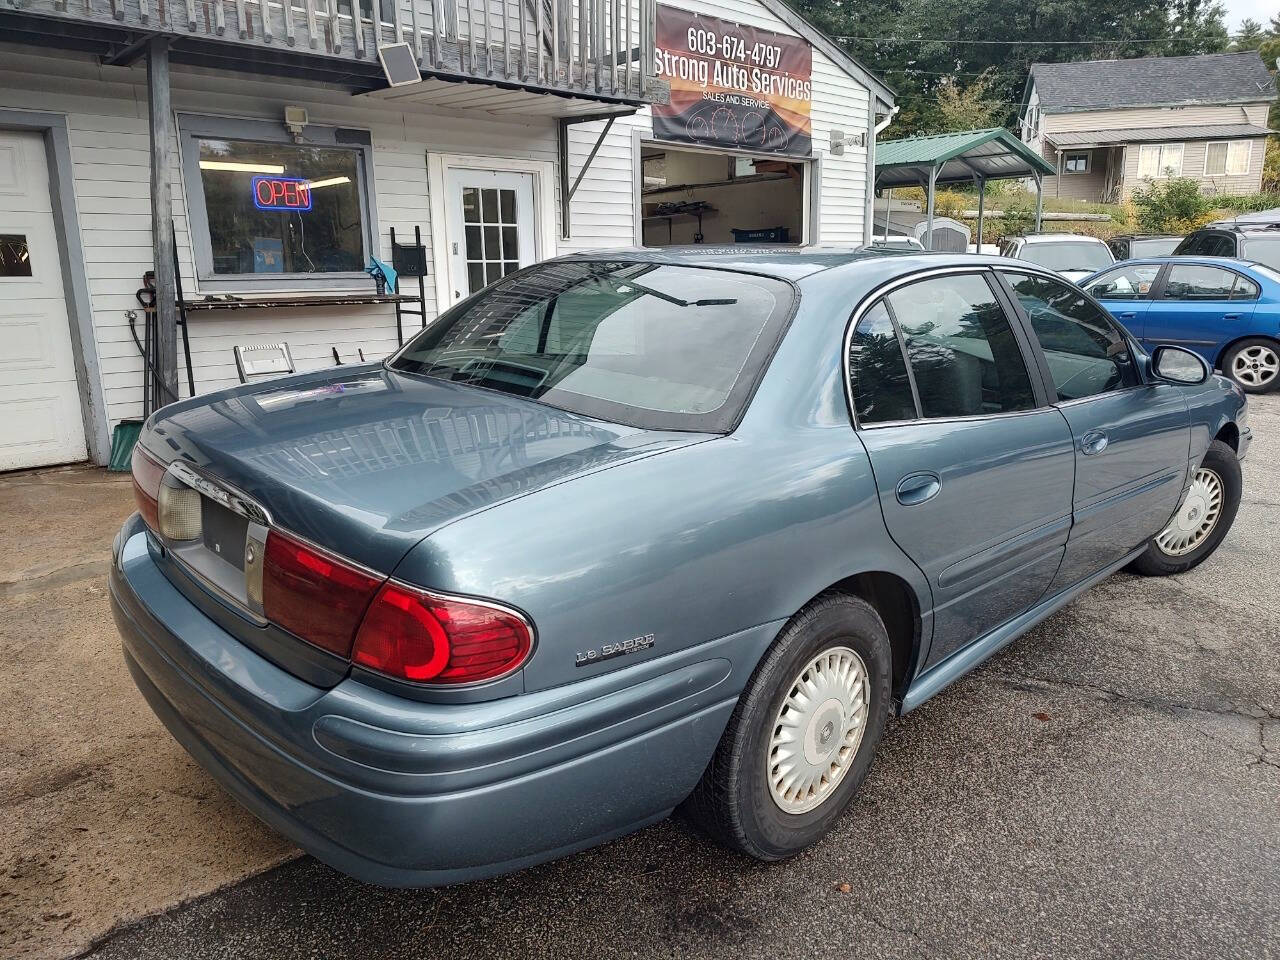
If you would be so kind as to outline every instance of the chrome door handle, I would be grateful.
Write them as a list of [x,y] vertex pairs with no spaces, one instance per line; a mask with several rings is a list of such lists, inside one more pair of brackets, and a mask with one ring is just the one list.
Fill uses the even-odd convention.
[[897,500],[900,504],[908,506],[921,504],[935,497],[941,491],[941,480],[936,474],[925,472],[905,476],[899,482],[896,489]]
[[1095,430],[1087,433],[1082,437],[1080,447],[1082,453],[1087,456],[1098,454],[1105,450],[1109,443],[1109,438],[1105,432]]

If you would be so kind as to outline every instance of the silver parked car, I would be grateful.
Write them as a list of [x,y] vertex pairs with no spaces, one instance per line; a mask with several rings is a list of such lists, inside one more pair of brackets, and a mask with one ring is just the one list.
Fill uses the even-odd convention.
[[133,458],[138,510],[116,538],[109,588],[129,670],[152,708],[192,756],[253,812],[317,857],[366,881],[403,885],[449,884],[498,874],[601,843],[682,809],[725,845],[766,861],[788,857],[817,840],[844,811],[869,769],[888,716],[916,707],[1114,570],[1175,574],[1208,558],[1233,524],[1249,436],[1244,395],[1184,349],[1158,346],[1148,355],[1092,300],[1051,272],[999,258],[965,255],[696,247],[580,254],[515,272],[453,307],[385,362],[330,369],[173,403],[148,419]]
[[1000,252],[1002,256],[1033,263],[1053,271],[1072,281],[1078,281],[1114,263],[1116,259],[1107,243],[1097,238],[1085,235],[1058,233],[1039,233],[1007,238],[1003,241]]

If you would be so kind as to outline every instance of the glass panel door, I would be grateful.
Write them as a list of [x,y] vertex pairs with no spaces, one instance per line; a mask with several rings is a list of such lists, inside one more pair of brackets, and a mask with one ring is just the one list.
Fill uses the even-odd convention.
[[450,280],[454,302],[535,261],[533,221],[533,174],[463,169],[451,169],[448,176]]

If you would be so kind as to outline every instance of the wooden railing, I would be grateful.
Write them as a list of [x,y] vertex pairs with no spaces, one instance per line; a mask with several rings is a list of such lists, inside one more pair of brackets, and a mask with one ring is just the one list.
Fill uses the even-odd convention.
[[[421,71],[485,82],[570,93],[585,97],[643,102],[666,85],[654,82],[649,70],[652,63],[655,0],[283,0],[0,0],[0,9],[110,27],[234,45],[376,65],[378,48],[398,41],[411,44]],[[252,60],[255,50],[245,50],[245,61]]]

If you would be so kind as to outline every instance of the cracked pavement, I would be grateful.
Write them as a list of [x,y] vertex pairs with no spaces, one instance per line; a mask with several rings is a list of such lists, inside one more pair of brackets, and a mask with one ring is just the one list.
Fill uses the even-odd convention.
[[[479,953],[500,957],[850,957],[1280,957],[1280,665],[1276,656],[1280,622],[1280,395],[1250,402],[1255,442],[1245,469],[1245,497],[1235,526],[1217,554],[1194,572],[1172,579],[1110,578],[916,711],[891,723],[866,785],[832,834],[808,852],[784,864],[762,865],[723,852],[677,819],[583,854],[492,881],[433,891],[391,891],[360,885],[305,856],[102,937],[90,954],[97,959],[359,956],[368,960]],[[153,870],[180,869],[184,848],[153,843],[147,861]],[[249,817],[221,817],[220,833],[239,830],[260,844],[264,833]]]

